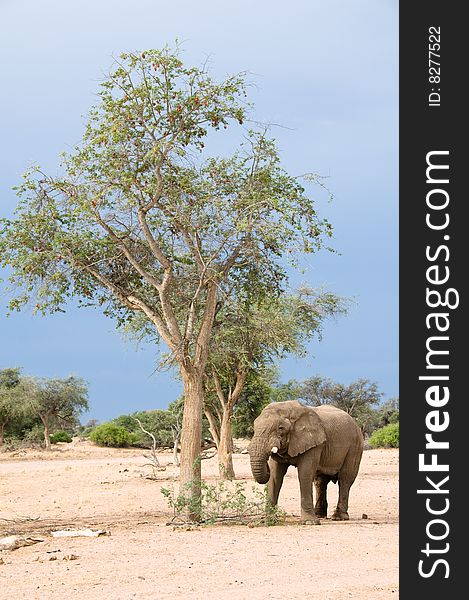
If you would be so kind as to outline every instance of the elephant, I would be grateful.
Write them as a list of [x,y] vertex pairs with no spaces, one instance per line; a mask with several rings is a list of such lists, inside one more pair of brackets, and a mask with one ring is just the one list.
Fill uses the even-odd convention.
[[[254,434],[248,446],[252,473],[256,481],[261,484],[267,484],[268,500],[273,506],[277,505],[280,490],[287,470],[290,465],[297,467],[300,487],[301,503],[301,523],[319,525],[319,518],[327,518],[327,486],[330,481],[339,484],[339,494],[337,506],[331,518],[335,520],[349,520],[348,509],[349,490],[357,476],[363,451],[363,435],[355,420],[346,412],[330,405],[322,405],[314,408],[303,405],[297,401],[286,401],[268,404],[254,422]],[[316,496],[316,505],[313,501],[313,481],[315,486]]]

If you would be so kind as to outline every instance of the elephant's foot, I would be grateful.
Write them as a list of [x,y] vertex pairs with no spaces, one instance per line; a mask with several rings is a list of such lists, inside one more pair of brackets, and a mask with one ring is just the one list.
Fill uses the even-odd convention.
[[301,524],[306,525],[320,525],[321,523],[318,517],[313,519],[309,519],[303,520],[302,519]]
[[316,517],[321,518],[327,518],[327,510],[322,510],[317,508],[315,509]]
[[302,512],[301,519],[301,523],[307,525],[320,525],[320,521],[317,514],[312,514],[309,512]]
[[331,517],[332,520],[349,520],[349,516],[347,512],[339,511],[336,510]]

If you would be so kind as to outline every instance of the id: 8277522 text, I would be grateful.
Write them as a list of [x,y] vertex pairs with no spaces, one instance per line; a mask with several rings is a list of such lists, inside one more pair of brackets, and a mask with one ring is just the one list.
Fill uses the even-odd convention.
[[440,106],[441,100],[440,89],[439,85],[441,80],[440,63],[440,50],[441,46],[440,37],[440,27],[431,26],[428,31],[428,81],[431,87],[431,90],[428,96],[428,105],[432,107]]

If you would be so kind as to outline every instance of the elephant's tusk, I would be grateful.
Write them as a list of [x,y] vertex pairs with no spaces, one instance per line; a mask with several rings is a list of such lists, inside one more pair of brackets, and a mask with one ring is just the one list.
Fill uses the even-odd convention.
[[278,448],[275,446],[274,446],[271,451],[271,452],[276,454],[277,452],[278,454]]

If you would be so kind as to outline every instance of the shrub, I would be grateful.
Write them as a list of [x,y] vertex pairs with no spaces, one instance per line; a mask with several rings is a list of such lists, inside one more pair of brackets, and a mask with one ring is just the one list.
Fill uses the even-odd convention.
[[119,447],[129,446],[131,444],[132,438],[128,430],[121,426],[111,423],[103,423],[95,428],[89,435],[90,440],[100,446]]
[[272,526],[281,524],[285,521],[286,515],[278,506],[272,506],[267,501],[266,491],[253,486],[251,495],[246,491],[246,482],[238,482],[219,481],[214,484],[209,484],[202,480],[195,484],[200,488],[201,495],[200,500],[193,495],[191,482],[176,494],[174,489],[164,488],[160,490],[166,499],[169,507],[173,510],[172,522],[182,524],[190,522],[201,524],[229,523],[233,524],[260,525]]
[[23,441],[22,439],[15,436],[6,436],[4,440],[4,444],[0,448],[0,452],[8,452],[15,451],[21,448]]
[[68,432],[64,431],[58,431],[50,435],[50,440],[52,444],[55,444],[59,442],[71,443],[72,441],[72,437]]
[[157,447],[171,447],[173,444],[174,433],[173,432],[174,417],[166,410],[156,410],[135,412],[131,415],[122,415],[114,419],[111,423],[125,428],[131,435],[131,444],[136,447],[147,448],[152,448],[152,441],[148,435],[142,431],[136,420],[137,417],[144,428],[155,436],[156,443]]
[[371,436],[368,441],[372,447],[391,447],[395,448],[399,447],[399,423],[391,423],[373,432]]
[[32,446],[40,444],[41,446],[44,442],[44,426],[37,424],[32,426],[32,428],[24,433],[23,438],[23,446]]

